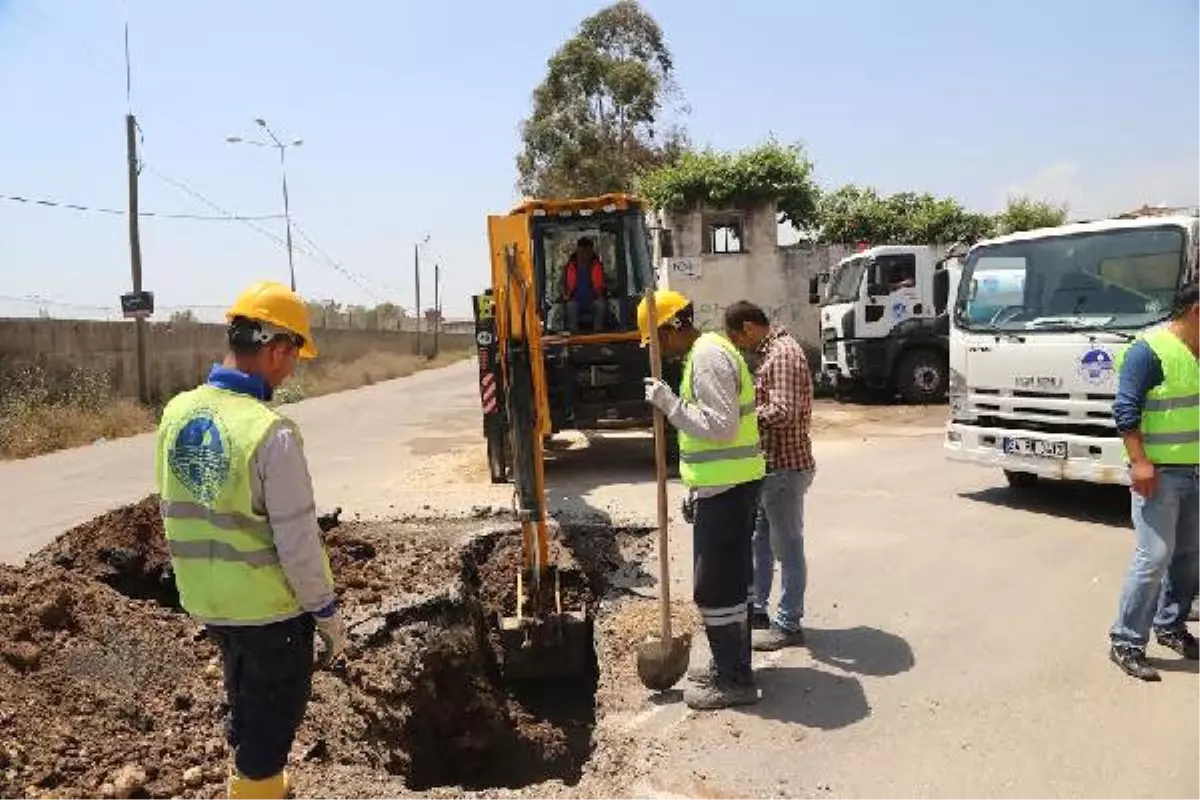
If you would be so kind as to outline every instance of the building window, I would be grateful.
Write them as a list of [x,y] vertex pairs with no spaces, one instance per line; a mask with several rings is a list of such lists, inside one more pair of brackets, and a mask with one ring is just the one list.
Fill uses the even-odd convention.
[[734,254],[747,252],[745,245],[742,224],[740,220],[725,220],[717,222],[709,223],[707,227],[707,252],[714,254]]

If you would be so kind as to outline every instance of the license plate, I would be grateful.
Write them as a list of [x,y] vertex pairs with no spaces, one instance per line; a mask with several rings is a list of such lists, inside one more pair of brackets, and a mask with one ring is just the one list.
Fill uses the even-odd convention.
[[1004,442],[1004,449],[1007,454],[1014,455],[1059,459],[1067,459],[1067,443],[1062,441],[1054,441],[1017,437],[1005,437]]

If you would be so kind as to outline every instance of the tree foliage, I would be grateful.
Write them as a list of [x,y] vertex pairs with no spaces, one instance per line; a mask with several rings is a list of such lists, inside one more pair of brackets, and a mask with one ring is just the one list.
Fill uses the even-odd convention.
[[954,198],[940,198],[928,193],[903,192],[883,197],[874,188],[847,185],[825,195],[821,200],[819,212],[819,239],[826,242],[845,243],[864,241],[874,244],[929,243],[951,243],[961,239],[975,240],[992,235],[995,225],[993,218],[985,214],[968,211]]
[[996,216],[997,231],[1002,234],[1011,233],[1045,227],[1054,227],[1066,223],[1068,209],[1065,204],[1057,204],[1044,200],[1037,200],[1024,195],[1009,198],[1005,210]]
[[527,195],[542,197],[585,196],[632,189],[637,175],[678,155],[684,140],[680,128],[662,125],[665,104],[677,92],[673,82],[674,63],[658,23],[633,0],[621,0],[584,20],[575,34],[549,58],[546,78],[534,91],[532,113],[521,125],[522,150],[517,157],[518,188]]
[[812,176],[812,164],[799,144],[785,146],[771,138],[761,146],[737,152],[721,152],[710,150],[686,151],[675,162],[663,165],[643,175],[638,185],[638,192],[659,209],[682,210],[703,206],[716,207],[751,206],[774,201],[782,219],[801,231],[815,228],[820,194]]

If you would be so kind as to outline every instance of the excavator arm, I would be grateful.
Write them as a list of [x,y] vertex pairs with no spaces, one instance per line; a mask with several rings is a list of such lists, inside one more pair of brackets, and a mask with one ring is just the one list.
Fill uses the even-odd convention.
[[518,215],[488,217],[496,335],[505,403],[508,412],[513,464],[514,500],[523,538],[523,566],[516,578],[516,615],[499,620],[506,677],[521,679],[573,672],[586,662],[584,647],[591,649],[591,636],[582,614],[563,614],[557,570],[550,565],[542,441],[552,431],[541,337],[542,330],[528,216]]

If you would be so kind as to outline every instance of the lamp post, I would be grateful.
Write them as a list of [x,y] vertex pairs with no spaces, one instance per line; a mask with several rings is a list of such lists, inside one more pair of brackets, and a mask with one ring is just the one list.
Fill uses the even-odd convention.
[[288,187],[286,171],[286,152],[288,148],[303,145],[303,140],[298,138],[288,143],[283,142],[268,125],[265,119],[260,117],[255,119],[256,124],[262,128],[270,138],[269,142],[243,138],[239,136],[229,136],[225,138],[227,142],[235,144],[239,143],[252,145],[260,147],[270,147],[278,150],[282,182],[282,191],[285,215],[286,237],[290,283],[291,289],[295,291],[296,285]]

